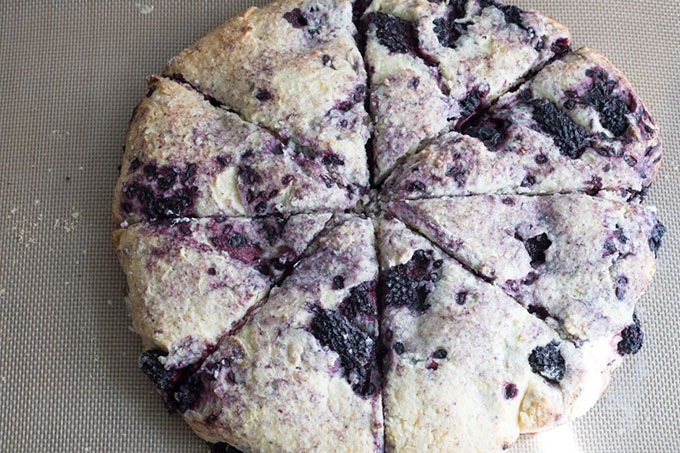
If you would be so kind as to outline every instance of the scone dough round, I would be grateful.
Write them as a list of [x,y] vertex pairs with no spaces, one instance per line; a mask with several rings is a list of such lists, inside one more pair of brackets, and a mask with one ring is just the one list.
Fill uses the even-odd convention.
[[571,49],[570,31],[554,19],[493,0],[278,0],[232,18],[171,59],[160,75],[148,78],[148,90],[132,115],[113,207],[114,243],[128,282],[133,328],[144,340],[139,365],[155,384],[169,410],[178,412],[214,451],[273,452],[484,452],[506,450],[521,434],[540,431],[580,416],[595,404],[625,356],[639,352],[645,336],[635,307],[651,281],[664,229],[654,209],[642,202],[659,169],[662,153],[658,127],[624,75],[595,49]]

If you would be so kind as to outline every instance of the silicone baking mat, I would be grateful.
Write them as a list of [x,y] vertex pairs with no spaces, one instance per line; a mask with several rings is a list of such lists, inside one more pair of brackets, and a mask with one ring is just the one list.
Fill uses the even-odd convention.
[[[131,331],[124,301],[126,285],[115,258],[111,242],[110,204],[121,158],[124,135],[130,113],[145,90],[144,76],[158,72],[172,55],[248,5],[249,1],[5,1],[0,2],[0,277],[0,451],[207,452],[207,448],[176,415],[167,414],[152,385],[138,369],[139,340]],[[676,332],[680,324],[678,305],[680,262],[680,209],[676,199],[680,178],[680,83],[680,1],[523,0],[516,3],[543,11],[570,26],[577,44],[598,48],[628,75],[661,127],[665,138],[665,160],[658,181],[652,188],[647,203],[657,205],[668,230],[660,253],[658,274],[638,309],[646,331],[646,344],[634,360],[626,360],[601,402],[579,421],[549,433],[523,438],[513,447],[512,452],[679,452],[680,352]]]

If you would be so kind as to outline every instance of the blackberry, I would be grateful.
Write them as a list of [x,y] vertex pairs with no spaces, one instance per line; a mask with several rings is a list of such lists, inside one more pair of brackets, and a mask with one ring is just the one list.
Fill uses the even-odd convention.
[[432,250],[426,251],[420,249],[415,251],[410,261],[390,268],[382,276],[381,283],[385,306],[404,306],[421,313],[427,311],[431,305],[426,303],[427,296],[434,288],[439,279],[438,270],[442,264],[442,260],[434,260]]
[[503,391],[503,395],[505,399],[512,399],[516,397],[518,393],[518,390],[516,385],[512,383],[505,383]]
[[546,233],[542,233],[542,234],[535,236],[524,241],[525,248],[527,251],[531,259],[530,265],[534,268],[545,263],[546,255],[545,257],[545,252],[552,244]]
[[604,70],[590,69],[585,72],[593,81],[587,93],[582,97],[581,102],[586,105],[592,106],[600,115],[600,121],[605,128],[611,132],[615,137],[619,137],[625,133],[629,126],[629,122],[627,116],[630,112],[626,103],[621,99],[613,95],[613,91],[617,85],[616,80],[609,80]]
[[634,323],[628,326],[622,330],[621,335],[622,338],[617,345],[617,350],[620,355],[635,354],[641,349],[644,341],[644,334],[642,330],[641,324],[636,314],[634,312],[633,317]]
[[345,298],[339,307],[339,311],[349,319],[356,320],[357,316],[362,315],[372,317],[377,315],[376,292],[376,281],[368,281],[351,288],[349,296]]
[[653,255],[658,256],[658,251],[662,244],[662,239],[666,231],[666,227],[660,222],[658,220],[654,227],[652,228],[650,236],[648,240],[649,249],[655,254]]
[[538,374],[548,381],[553,383],[557,383],[563,379],[565,371],[565,362],[556,342],[552,342],[544,346],[539,346],[534,349],[528,358],[529,364],[533,372]]
[[213,444],[209,444],[210,452],[213,453],[243,453],[239,450],[232,446],[226,443],[221,442],[219,443]]
[[561,154],[572,159],[577,159],[581,157],[590,143],[586,130],[581,126],[575,123],[569,116],[564,113],[554,104],[550,101],[545,99],[532,100],[533,110],[533,118],[544,132],[552,136],[553,140],[560,150]]
[[284,14],[283,18],[288,22],[295,28],[302,28],[308,25],[308,20],[304,16],[300,8],[294,8],[294,9]]
[[412,23],[393,16],[378,12],[369,14],[368,19],[370,24],[374,25],[377,40],[382,45],[386,47],[391,51],[397,53],[407,53],[411,52],[416,53],[418,46],[417,32],[415,27]]
[[352,387],[353,391],[362,396],[371,396],[375,391],[374,379],[376,371],[376,341],[373,337],[359,328],[344,315],[338,311],[326,310],[317,305],[313,305],[310,310],[314,315],[309,328],[310,333],[324,346],[335,352],[339,355],[345,378]]

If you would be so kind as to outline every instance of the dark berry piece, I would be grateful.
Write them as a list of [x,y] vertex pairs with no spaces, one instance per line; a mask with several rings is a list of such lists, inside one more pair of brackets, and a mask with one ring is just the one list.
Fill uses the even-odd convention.
[[622,338],[617,345],[617,350],[620,355],[635,354],[641,349],[644,341],[644,334],[641,327],[641,324],[636,314],[634,312],[633,317],[634,323],[628,326],[622,330],[621,335]]
[[167,404],[170,409],[183,413],[190,409],[199,398],[202,390],[202,382],[197,375],[192,375],[186,382],[179,386],[179,387],[173,394],[173,400],[168,400]]
[[124,212],[128,213],[132,212],[132,208],[133,209],[131,204],[127,202],[123,202],[121,205],[121,209],[122,208]]
[[426,365],[426,369],[433,371],[437,370],[439,365],[438,364],[437,362],[431,361]]
[[239,233],[234,233],[229,240],[229,246],[235,248],[239,248],[245,246],[247,243],[246,237]]
[[379,43],[395,53],[403,53],[416,52],[418,45],[416,30],[412,23],[393,16],[378,12],[379,13],[371,13],[368,18],[371,24],[375,26],[376,37]]
[[456,293],[455,298],[455,300],[456,304],[461,305],[461,306],[465,304],[467,299],[468,293],[467,291],[463,291]]
[[229,444],[220,442],[220,443],[213,444],[209,444],[210,452],[213,453],[242,453],[241,451],[230,445]]
[[563,379],[565,371],[565,362],[556,342],[552,342],[544,346],[539,346],[534,349],[530,355],[528,361],[533,372],[538,374],[548,381],[553,383],[557,383]]
[[158,176],[158,168],[156,165],[152,164],[147,164],[144,168],[143,170],[145,174],[153,178],[157,178]]
[[335,352],[339,355],[345,378],[350,384],[354,392],[362,396],[371,396],[375,391],[375,386],[372,382],[376,371],[376,356],[375,339],[355,325],[339,312],[324,309],[317,305],[313,305],[310,310],[314,315],[309,328],[310,333],[324,346]]
[[322,163],[325,165],[344,165],[344,160],[335,154],[331,153],[329,153],[322,158]]
[[543,154],[538,154],[534,159],[534,160],[537,164],[542,165],[546,164],[548,162],[548,158]]
[[238,174],[246,183],[251,185],[262,182],[261,176],[254,170],[248,166],[239,166]]
[[552,244],[546,233],[541,234],[525,240],[525,247],[531,259],[530,265],[535,268],[544,263],[546,258],[545,252]]
[[575,106],[576,105],[575,101],[571,100],[567,100],[563,105],[565,109],[570,110],[572,110]]
[[603,185],[602,178],[594,175],[590,180],[586,182],[586,186],[585,193],[591,196],[595,196],[603,189]]
[[658,257],[658,251],[662,244],[662,238],[666,232],[666,228],[662,223],[657,221],[654,227],[652,228],[650,237],[648,240],[648,244],[651,251]]
[[621,275],[617,277],[616,281],[615,294],[618,300],[622,300],[624,299],[626,290],[629,282],[628,278],[624,275]]
[[381,280],[383,297],[386,306],[405,306],[417,312],[424,312],[431,306],[426,303],[427,296],[434,288],[439,279],[437,271],[441,266],[442,260],[434,260],[432,251],[416,250],[409,262],[392,267],[384,273]]
[[152,85],[147,91],[145,96],[148,98],[150,98],[153,94],[156,91],[157,87],[156,85]]
[[501,200],[504,205],[513,206],[515,203],[513,199],[509,197],[505,197]]
[[446,350],[442,349],[437,349],[432,355],[433,358],[438,359],[445,359],[447,356],[448,355]]
[[268,241],[272,243],[283,236],[286,225],[287,225],[288,219],[279,214],[270,216],[262,220],[262,228]]
[[603,252],[602,256],[605,257],[609,256],[613,254],[617,251],[617,248],[614,242],[610,240],[606,240],[603,247]]
[[269,100],[273,97],[271,93],[266,90],[258,90],[255,96],[259,101],[264,102]]
[[191,235],[192,231],[191,232],[191,228],[188,224],[184,223],[181,223],[179,226],[179,230],[182,235],[187,236]]
[[545,307],[538,305],[529,305],[527,310],[531,314],[542,320],[544,320],[551,316],[550,315],[548,311]]
[[448,168],[445,175],[450,177],[457,183],[458,187],[464,187],[466,178],[467,170],[463,169],[461,164],[456,163],[452,165]]
[[521,280],[521,284],[526,285],[524,286],[529,286],[533,284],[538,280],[539,276],[534,272],[529,272],[524,279]]
[[614,236],[617,240],[623,244],[625,244],[628,242],[628,238],[625,234],[623,230],[619,228],[617,228],[614,232]]
[[593,79],[592,84],[588,91],[583,97],[581,101],[586,105],[594,107],[600,115],[600,121],[605,128],[611,132],[615,137],[619,137],[625,133],[629,126],[629,122],[627,116],[630,112],[629,108],[623,100],[613,95],[613,91],[617,84],[615,80],[608,80],[607,76],[603,70],[588,70],[585,74]]
[[581,126],[577,124],[567,115],[551,102],[544,99],[540,99],[532,101],[533,109],[533,118],[544,132],[552,136],[555,143],[560,149],[560,153],[572,159],[579,159],[584,152],[590,141],[587,136],[587,131]]
[[216,275],[216,273],[217,273],[215,268],[213,267],[212,267],[207,270],[207,273],[212,276]]
[[332,287],[332,289],[336,290],[343,289],[344,287],[344,278],[340,275],[338,275],[333,278]]
[[220,166],[221,167],[225,167],[229,165],[229,160],[227,157],[223,156],[218,156],[217,155],[216,160]]
[[359,315],[371,317],[377,316],[376,285],[376,281],[366,281],[350,289],[350,295],[344,299],[338,310],[349,319],[356,320]]
[[531,174],[527,174],[524,178],[521,183],[521,187],[530,187],[536,184],[536,178],[535,176]]
[[399,355],[403,354],[405,352],[405,348],[402,342],[395,342],[392,347],[396,354]]
[[160,357],[165,357],[167,354],[160,350],[156,349],[152,349],[141,354],[139,358],[139,365],[141,369],[154,383],[158,389],[165,391],[170,389],[175,382],[176,377],[176,373],[170,370],[166,370],[160,361]]
[[304,16],[300,8],[296,8],[288,12],[283,15],[283,18],[291,24],[295,28],[302,28],[308,25],[308,20]]
[[528,31],[527,27],[523,23],[521,15],[525,12],[516,6],[512,5],[506,5],[501,3],[494,0],[480,0],[480,6],[485,7],[492,6],[500,10],[504,14],[506,22],[508,23],[517,25],[520,28]]
[[328,55],[324,54],[322,57],[322,62],[324,66],[329,66],[331,61],[331,57]]
[[413,77],[413,78],[409,80],[408,85],[409,88],[416,89],[419,85],[420,81],[419,77]]
[[195,176],[197,168],[197,165],[193,163],[189,163],[186,168],[184,172],[181,176],[181,180],[183,184],[185,184]]
[[494,118],[487,115],[482,115],[477,121],[464,127],[464,133],[477,138],[484,142],[486,146],[492,149],[498,147],[505,138],[506,132],[510,126],[510,122],[506,120]]
[[136,157],[132,159],[132,160],[130,163],[130,167],[129,167],[131,171],[136,171],[141,165],[141,161]]
[[463,23],[458,21],[466,16],[466,0],[454,0],[449,3],[445,17],[438,18],[433,21],[434,31],[441,45],[445,47],[454,48],[456,42],[460,36],[466,32],[467,28],[470,24],[469,22]]
[[461,109],[461,117],[466,118],[470,116],[475,113],[480,106],[484,97],[486,93],[483,92],[478,89],[473,89],[475,90],[470,91],[463,100],[458,103]]
[[424,183],[420,181],[416,180],[417,181],[412,181],[407,184],[406,186],[406,190],[410,192],[421,191],[425,191],[426,187]]
[[518,390],[516,385],[512,383],[505,383],[503,391],[503,395],[505,399],[512,399],[516,397],[518,393]]
[[567,53],[570,49],[570,44],[568,39],[566,38],[560,38],[553,43],[551,47],[551,51],[556,55],[561,55]]

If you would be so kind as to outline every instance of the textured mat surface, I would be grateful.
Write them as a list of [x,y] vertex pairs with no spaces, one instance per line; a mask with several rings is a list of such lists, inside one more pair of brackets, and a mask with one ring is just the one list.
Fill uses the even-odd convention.
[[[0,261],[0,451],[138,451],[199,452],[208,450],[177,415],[167,415],[151,384],[136,367],[140,341],[130,330],[124,299],[126,285],[111,246],[110,208],[128,117],[145,90],[144,77],[160,70],[169,57],[252,2],[240,1],[35,1],[6,0],[0,3],[0,204],[0,240],[4,257]],[[619,370],[602,401],[582,419],[558,430],[520,439],[511,452],[616,452],[679,451],[680,349],[676,332],[680,324],[677,276],[680,272],[680,208],[675,190],[680,184],[680,86],[677,79],[680,72],[680,3],[674,0],[654,1],[521,0],[515,3],[547,13],[569,26],[577,44],[598,48],[629,77],[663,130],[666,161],[646,203],[657,205],[668,230],[660,255],[658,275],[638,308],[647,336],[643,350]]]

